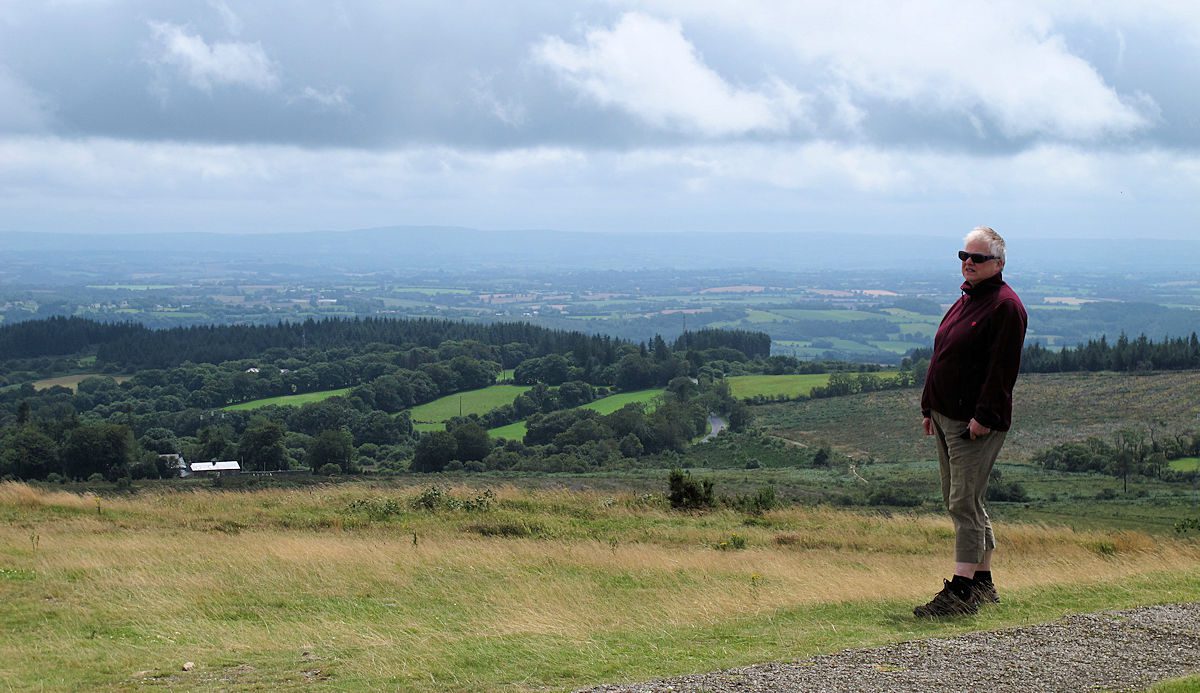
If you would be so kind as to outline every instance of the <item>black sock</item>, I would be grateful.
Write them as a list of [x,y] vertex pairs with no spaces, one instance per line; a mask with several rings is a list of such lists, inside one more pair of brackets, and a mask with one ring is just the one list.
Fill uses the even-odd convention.
[[976,571],[973,579],[976,583],[987,584],[992,583],[991,571]]
[[973,583],[971,578],[959,575],[954,575],[950,584],[950,589],[955,595],[964,600],[968,598]]

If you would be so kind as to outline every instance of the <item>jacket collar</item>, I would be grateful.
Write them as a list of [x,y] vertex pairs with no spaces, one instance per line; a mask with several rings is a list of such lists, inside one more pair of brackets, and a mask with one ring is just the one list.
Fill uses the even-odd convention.
[[973,286],[968,282],[964,281],[960,288],[963,293],[969,296],[981,296],[995,291],[1005,284],[1002,277],[1002,272],[998,272],[995,275]]

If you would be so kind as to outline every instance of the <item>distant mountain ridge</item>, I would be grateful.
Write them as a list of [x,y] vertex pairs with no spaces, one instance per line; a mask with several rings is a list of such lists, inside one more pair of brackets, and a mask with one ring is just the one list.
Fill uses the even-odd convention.
[[[650,232],[599,233],[544,230],[514,230],[496,231],[440,226],[398,226],[341,231],[317,231],[259,234],[184,233],[130,234],[0,233],[0,252],[28,259],[49,255],[62,258],[80,254],[92,257],[118,256],[135,264],[180,256],[193,260],[255,260],[327,267],[335,264],[346,270],[526,267],[534,265],[557,269],[748,268],[804,270],[886,268],[921,270],[955,262],[950,252],[958,246],[958,235],[926,236],[746,232],[698,233]],[[1178,270],[1190,268],[1200,256],[1200,241],[1132,240],[1010,239],[1010,262],[1023,269],[1053,271],[1058,268],[1096,272]]]

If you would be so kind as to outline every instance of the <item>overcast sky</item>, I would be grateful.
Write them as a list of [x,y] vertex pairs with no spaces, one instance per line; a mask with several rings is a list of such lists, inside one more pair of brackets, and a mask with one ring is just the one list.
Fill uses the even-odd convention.
[[985,222],[1011,237],[1194,238],[1200,198],[1200,2],[1184,1],[1018,2],[817,2],[669,0],[595,2],[198,0],[0,0],[0,231],[294,231],[416,224],[584,231],[784,231],[956,235]]

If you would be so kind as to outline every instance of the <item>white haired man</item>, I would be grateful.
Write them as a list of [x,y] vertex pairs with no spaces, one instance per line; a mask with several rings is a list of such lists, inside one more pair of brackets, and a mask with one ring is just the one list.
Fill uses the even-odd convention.
[[1000,601],[991,576],[991,556],[996,545],[992,527],[984,506],[988,479],[1011,424],[1013,387],[1018,375],[1028,316],[1018,296],[1001,278],[1006,259],[1004,239],[991,228],[980,226],[968,233],[958,254],[963,278],[962,297],[949,308],[938,329],[921,401],[924,434],[936,437],[943,499],[955,526],[955,565],[953,577],[931,601],[914,609],[916,617],[930,618],[975,614],[982,604]]

